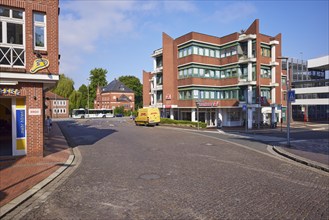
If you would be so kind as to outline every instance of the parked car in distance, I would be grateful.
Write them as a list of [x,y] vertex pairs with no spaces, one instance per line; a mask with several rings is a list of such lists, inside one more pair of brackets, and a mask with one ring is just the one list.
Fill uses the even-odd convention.
[[115,117],[123,117],[123,114],[116,114]]

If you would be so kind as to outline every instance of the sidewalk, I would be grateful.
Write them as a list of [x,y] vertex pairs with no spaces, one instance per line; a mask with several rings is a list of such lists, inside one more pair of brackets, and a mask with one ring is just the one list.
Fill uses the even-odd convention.
[[[272,145],[272,149],[277,153],[281,155],[306,165],[328,172],[329,172],[329,137],[325,139],[298,140],[290,140],[290,146],[287,146],[286,137],[286,133],[281,131],[280,127],[273,129],[269,128],[248,130],[247,134],[242,126],[238,128],[224,128],[221,130],[225,133],[238,134],[247,137],[262,141],[276,142],[278,144]],[[286,129],[286,125],[282,128]],[[276,133],[276,136],[272,135]],[[310,125],[305,125],[306,127]]]
[[290,142],[290,147],[285,144],[282,144],[277,146],[273,146],[273,150],[282,155],[296,161],[304,164],[324,171],[329,172],[329,146],[328,139],[316,139],[314,140],[308,140],[294,141]]
[[64,170],[67,166],[67,162],[73,161],[72,151],[68,146],[66,140],[56,122],[53,122],[53,125],[49,135],[45,134],[45,146],[44,157],[24,157],[4,158],[0,158],[0,218],[16,206],[30,197],[37,191],[33,189],[38,185],[38,189],[41,188],[51,181],[55,177],[54,173],[56,173],[60,170]]

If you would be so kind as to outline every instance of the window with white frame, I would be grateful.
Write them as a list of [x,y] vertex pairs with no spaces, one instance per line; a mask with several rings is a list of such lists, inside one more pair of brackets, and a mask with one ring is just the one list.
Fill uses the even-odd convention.
[[24,25],[25,21],[24,16],[24,11],[16,9],[8,8],[0,6],[0,54],[2,55],[0,58],[0,65],[7,67],[25,67],[25,38],[24,40],[25,32]]
[[35,12],[34,15],[34,46],[36,50],[46,50],[46,17],[45,13]]

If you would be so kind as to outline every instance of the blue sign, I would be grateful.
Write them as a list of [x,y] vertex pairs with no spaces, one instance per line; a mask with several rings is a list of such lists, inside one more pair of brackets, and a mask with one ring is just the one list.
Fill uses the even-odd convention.
[[248,110],[247,109],[247,108],[246,104],[243,104],[242,109],[244,111]]
[[16,110],[16,124],[17,138],[24,138],[25,136],[25,110]]
[[295,102],[295,90],[289,90],[288,93],[288,101],[291,102]]

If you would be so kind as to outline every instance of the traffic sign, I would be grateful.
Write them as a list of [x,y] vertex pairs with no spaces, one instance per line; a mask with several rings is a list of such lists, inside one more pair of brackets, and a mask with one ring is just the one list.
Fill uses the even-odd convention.
[[288,93],[288,101],[291,102],[295,102],[295,90],[289,90]]
[[243,104],[242,109],[244,111],[246,111],[247,107],[246,104]]

